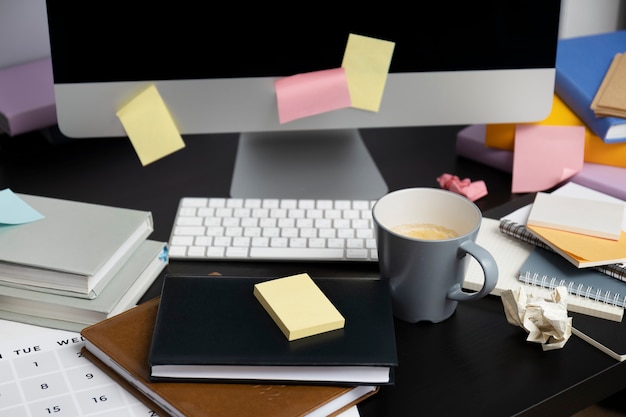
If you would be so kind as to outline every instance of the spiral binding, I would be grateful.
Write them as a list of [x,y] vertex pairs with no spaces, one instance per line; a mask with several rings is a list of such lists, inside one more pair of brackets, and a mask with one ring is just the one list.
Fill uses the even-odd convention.
[[567,283],[567,280],[525,271],[520,274],[519,280],[527,284],[552,289],[561,286],[566,286],[568,293],[619,307],[626,308],[626,297],[618,293],[613,293],[609,290],[603,292],[603,290],[582,284],[577,285],[573,282]]

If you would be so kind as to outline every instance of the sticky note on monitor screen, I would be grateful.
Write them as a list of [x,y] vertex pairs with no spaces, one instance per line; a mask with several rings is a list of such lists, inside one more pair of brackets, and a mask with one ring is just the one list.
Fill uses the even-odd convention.
[[299,74],[279,79],[275,83],[279,121],[282,124],[298,119],[351,106],[351,100],[346,78],[345,70],[341,68],[330,69]]
[[350,34],[344,54],[342,65],[346,70],[352,103],[352,107],[377,112],[380,107],[388,74],[395,45],[393,42],[354,34]]

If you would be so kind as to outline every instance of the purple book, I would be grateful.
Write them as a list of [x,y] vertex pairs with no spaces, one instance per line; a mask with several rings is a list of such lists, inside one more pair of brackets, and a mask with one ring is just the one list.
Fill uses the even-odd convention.
[[[457,133],[456,150],[458,155],[506,172],[511,173],[513,164],[513,152],[489,147],[485,143],[485,125],[471,125],[464,128]],[[572,182],[604,193],[626,201],[626,168],[585,162],[580,173],[571,178]]]
[[51,59],[48,57],[26,63],[5,68],[0,70],[0,130],[5,132],[12,136],[27,132],[52,126],[57,123],[54,89]]

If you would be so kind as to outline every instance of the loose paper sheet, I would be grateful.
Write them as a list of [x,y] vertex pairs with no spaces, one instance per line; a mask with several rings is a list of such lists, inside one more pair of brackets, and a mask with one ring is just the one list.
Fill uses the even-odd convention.
[[517,193],[544,191],[570,178],[582,170],[584,161],[585,126],[556,126],[534,125],[517,125],[516,130],[513,169],[513,175],[512,192]]
[[527,341],[541,344],[543,350],[547,351],[562,348],[573,334],[620,362],[626,360],[626,354],[619,354],[601,343],[573,327],[573,317],[568,317],[566,308],[568,296],[566,288],[562,286],[555,288],[552,294],[552,301],[548,301],[530,294],[522,287],[517,290],[507,290],[503,292],[501,297],[506,317],[508,322],[524,329],[528,334]]
[[162,99],[155,85],[151,85],[116,112],[143,166],[147,165],[172,153],[183,148],[185,144],[166,105]]
[[342,67],[346,69],[350,94],[352,101],[352,107],[376,112],[379,110],[387,78],[395,43],[387,41],[354,34],[350,34],[348,40],[342,63]]
[[566,287],[557,287],[553,292],[551,301],[538,297],[526,292],[525,288],[520,286],[517,291],[507,290],[502,292],[501,297],[508,323],[522,327],[528,334],[527,341],[541,344],[543,351],[562,348],[570,337],[572,333],[572,318],[567,316],[567,303],[568,293]]

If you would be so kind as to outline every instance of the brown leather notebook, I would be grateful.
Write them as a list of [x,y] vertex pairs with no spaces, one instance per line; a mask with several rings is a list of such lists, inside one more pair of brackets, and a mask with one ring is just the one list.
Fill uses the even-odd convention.
[[294,417],[311,415],[335,415],[377,392],[378,386],[328,386],[240,384],[230,383],[226,384],[195,382],[149,382],[148,354],[160,298],[154,298],[115,316],[85,328],[81,333],[86,340],[83,354],[148,406],[160,415],[169,415],[190,417],[201,416],[223,417],[227,416],[282,417]]

